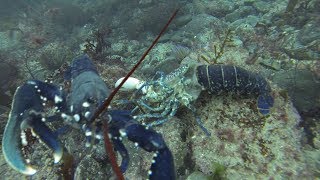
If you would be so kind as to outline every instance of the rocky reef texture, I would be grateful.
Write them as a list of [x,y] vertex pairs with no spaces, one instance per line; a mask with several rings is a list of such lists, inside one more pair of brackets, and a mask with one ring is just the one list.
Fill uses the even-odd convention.
[[271,116],[267,118],[261,118],[255,109],[250,109],[255,107],[255,102],[251,99],[241,99],[241,97],[219,96],[220,97],[206,95],[198,100],[197,104],[199,104],[198,110],[201,117],[205,123],[205,127],[211,130],[213,136],[209,138],[203,136],[201,131],[197,130],[192,137],[193,142],[192,150],[196,169],[208,175],[214,173],[214,163],[220,164],[226,167],[225,177],[228,179],[249,178],[276,178],[303,177],[312,173],[308,170],[300,141],[303,135],[303,130],[297,126],[301,120],[299,115],[292,105],[291,101],[287,101],[277,93],[275,91],[275,105]]
[[[62,70],[61,65],[71,61],[74,56],[85,53],[90,54],[101,76],[110,87],[135,64],[160,30],[176,7],[180,7],[180,11],[168,30],[151,52],[134,76],[143,80],[150,80],[158,70],[167,74],[178,68],[182,64],[192,65],[218,63],[235,65],[263,75],[271,85],[275,103],[269,117],[262,117],[256,109],[256,97],[243,97],[230,94],[211,95],[204,91],[200,95],[196,94],[194,105],[204,124],[212,135],[208,138],[195,122],[195,118],[188,108],[180,107],[176,115],[166,123],[154,128],[163,135],[174,157],[178,179],[299,179],[314,179],[320,176],[320,120],[320,98],[319,93],[320,67],[319,0],[271,0],[267,1],[253,0],[228,1],[224,0],[191,0],[187,1],[151,0],[128,1],[124,0],[76,0],[51,2],[35,0],[27,4],[22,0],[18,0],[13,3],[6,1],[0,8],[0,64],[1,74],[0,113],[1,137],[5,125],[10,107],[10,101],[16,87],[28,79],[34,78],[44,80],[49,76],[57,84],[62,84],[62,74],[57,74],[57,69]],[[101,179],[114,178],[102,142],[93,149],[85,148],[85,135],[78,129],[74,129],[60,136],[61,141],[74,159],[74,172],[77,179]],[[32,144],[25,149],[27,156],[39,170],[31,179],[60,179],[62,172],[58,165],[54,165],[51,153],[46,146],[33,139]],[[131,160],[128,170],[124,175],[129,179],[145,179],[153,155],[135,147],[131,142],[125,140]],[[10,179],[17,179],[22,176],[8,166],[0,153],[1,175]],[[131,92],[117,94],[119,99],[130,98]],[[64,122],[53,122],[49,127],[56,128],[63,126]],[[185,74],[189,79],[193,74]],[[119,109],[125,107],[114,106]]]

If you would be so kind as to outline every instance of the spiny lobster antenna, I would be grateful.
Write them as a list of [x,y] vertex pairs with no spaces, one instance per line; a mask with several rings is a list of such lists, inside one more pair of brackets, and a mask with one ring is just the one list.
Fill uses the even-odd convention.
[[[174,12],[166,24],[147,50],[145,52],[140,59],[125,77],[121,82],[119,86],[118,86],[113,90],[109,96],[97,110],[94,114],[90,120],[90,123],[94,122],[97,117],[103,112],[107,109],[115,95],[127,80],[134,72],[139,66],[153,47],[155,46],[159,39],[163,34],[166,30],[176,15],[178,11],[178,9],[174,11]],[[123,174],[122,173],[117,163],[117,161],[115,153],[113,149],[113,147],[108,134],[108,122],[104,121],[103,122],[103,128],[104,138],[105,148],[112,166],[112,168],[116,175],[119,180],[124,180]]]

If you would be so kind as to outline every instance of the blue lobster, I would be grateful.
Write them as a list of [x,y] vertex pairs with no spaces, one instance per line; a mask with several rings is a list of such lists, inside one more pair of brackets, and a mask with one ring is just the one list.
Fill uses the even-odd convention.
[[[61,160],[65,149],[58,139],[58,133],[52,131],[44,122],[64,119],[62,120],[72,123],[80,124],[86,136],[86,145],[96,144],[103,137],[101,133],[101,121],[107,120],[109,127],[109,135],[113,143],[115,150],[119,152],[122,157],[122,161],[120,167],[122,172],[125,172],[128,166],[129,156],[127,151],[120,139],[126,137],[140,147],[149,152],[155,153],[152,165],[148,173],[150,179],[175,179],[175,175],[173,159],[171,152],[164,141],[161,134],[158,133],[151,128],[141,125],[133,119],[129,111],[121,110],[109,110],[101,116],[103,120],[94,122],[90,121],[96,108],[99,107],[110,93],[108,88],[99,75],[95,67],[87,55],[74,59],[65,76],[66,79],[71,79],[71,92],[68,94],[58,87],[49,83],[37,80],[30,80],[18,88],[15,93],[9,118],[3,135],[2,148],[5,159],[12,168],[24,174],[29,175],[36,173],[36,169],[26,162],[21,151],[21,134],[25,129],[29,129],[53,151],[54,162],[57,163]],[[44,106],[50,102],[54,104],[55,114],[47,117]]]

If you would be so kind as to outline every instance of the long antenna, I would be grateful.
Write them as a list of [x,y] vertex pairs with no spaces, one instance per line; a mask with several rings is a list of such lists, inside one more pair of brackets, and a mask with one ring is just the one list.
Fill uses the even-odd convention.
[[125,77],[117,87],[113,90],[109,96],[104,102],[97,110],[92,117],[90,121],[91,122],[93,122],[103,111],[107,109],[111,102],[114,97],[119,90],[127,80],[134,72],[139,66],[142,62],[153,47],[155,46],[159,39],[163,34],[176,15],[178,11],[178,9],[177,9],[170,18],[169,20],[158,35],[149,48],[148,48],[140,59],[131,70]]
[[[166,30],[176,15],[178,11],[178,10],[179,9],[175,10],[173,14],[168,21],[151,45],[145,52],[137,63],[130,71],[121,82],[119,86],[118,86],[113,90],[109,96],[103,103],[96,111],[90,120],[90,123],[94,122],[96,118],[98,118],[101,113],[107,109],[110,104],[112,100],[116,94],[126,81],[134,72],[139,66],[153,47],[155,46],[159,39],[163,34]],[[105,148],[112,166],[112,168],[116,175],[119,180],[124,180],[123,174],[122,173],[117,163],[117,161],[115,153],[113,149],[113,147],[109,137],[108,126],[108,122],[104,121],[103,122],[103,128],[104,138]]]

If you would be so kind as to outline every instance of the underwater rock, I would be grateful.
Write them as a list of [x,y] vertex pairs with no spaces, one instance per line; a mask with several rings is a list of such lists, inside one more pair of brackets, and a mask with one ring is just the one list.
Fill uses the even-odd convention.
[[314,108],[320,107],[319,95],[320,89],[320,83],[315,80],[313,73],[308,70],[296,70],[292,69],[294,70],[282,71],[276,72],[272,78],[272,81],[287,91],[292,100],[294,105],[300,112],[303,111],[307,111]]
[[[197,110],[205,126],[213,135],[209,138],[204,136],[200,128],[196,128],[192,138],[192,154],[196,169],[208,175],[213,174],[212,163],[218,163],[226,167],[225,173],[226,179],[267,179],[272,178],[279,179],[283,178],[287,179],[299,177],[308,172],[306,165],[306,161],[301,149],[302,147],[300,140],[303,135],[302,129],[296,128],[300,120],[301,120],[291,102],[280,96],[277,89],[275,95],[275,106],[268,118],[260,118],[258,112],[251,108],[256,106],[251,99],[240,99],[236,97],[228,96],[213,96],[206,93],[201,95],[197,102]],[[186,115],[180,119],[187,119]]]
[[111,48],[113,52],[113,53],[118,54],[123,54],[125,51],[125,44],[120,42],[116,43],[112,43],[111,45]]
[[70,62],[74,56],[74,53],[67,47],[63,44],[59,43],[50,43],[41,50],[38,60],[42,67],[50,71],[52,71],[56,70],[61,67],[62,64],[68,62]]
[[298,36],[299,41],[304,45],[308,45],[310,43],[314,41],[320,41],[320,31],[315,30],[318,29],[320,29],[320,27],[319,23],[312,21],[314,22],[310,22],[303,26],[301,30],[299,31]]
[[205,14],[200,14],[195,16],[194,16],[190,22],[183,27],[180,31],[185,31],[185,33],[190,33],[195,35],[213,26],[216,27],[221,27],[223,23],[222,22],[221,20],[213,16]]
[[198,171],[196,171],[194,172],[187,177],[187,180],[209,180],[209,177],[206,175]]
[[112,176],[109,174],[105,174],[105,171],[101,164],[96,161],[89,155],[88,155],[84,157],[77,166],[74,177],[76,178],[74,179],[86,179],[89,177],[94,177],[94,179],[101,179],[101,180],[110,178]]
[[278,60],[270,59],[264,59],[260,61],[259,64],[267,68],[268,69],[276,70],[278,71],[282,69],[282,62]]
[[243,6],[239,8],[231,13],[226,15],[226,17],[225,17],[227,21],[232,22],[233,22],[241,18],[245,17],[249,15],[253,15],[255,12],[254,8],[253,8],[250,6]]
[[175,19],[176,20],[172,23],[178,27],[182,27],[192,20],[192,16],[188,14],[181,16]]
[[229,27],[233,29],[236,29],[241,26],[244,27],[249,26],[247,25],[254,27],[257,23],[259,20],[260,19],[256,16],[254,16],[250,15],[246,17],[241,19],[235,20],[235,21],[231,23]]
[[205,1],[195,0],[197,1],[193,2],[195,10],[196,11],[201,13],[199,14],[205,13],[211,15],[215,17],[220,18],[224,17],[226,14],[230,13],[234,10],[237,5],[238,4],[230,1],[221,0],[211,1]]
[[272,3],[269,1],[268,2],[264,1],[257,1],[253,3],[254,8],[257,10],[262,13],[266,13],[272,9],[273,8],[274,8]]

